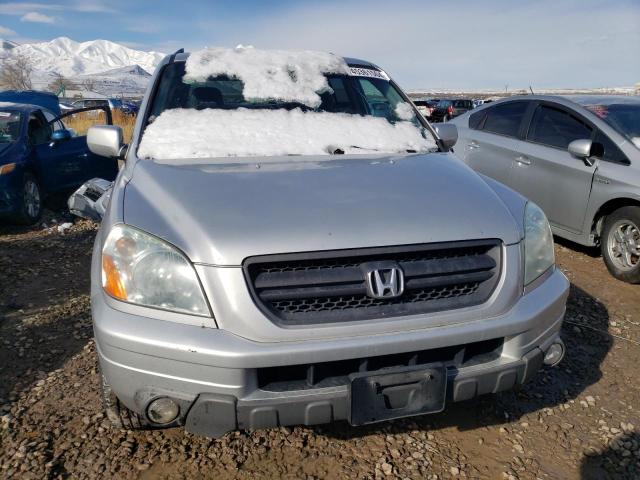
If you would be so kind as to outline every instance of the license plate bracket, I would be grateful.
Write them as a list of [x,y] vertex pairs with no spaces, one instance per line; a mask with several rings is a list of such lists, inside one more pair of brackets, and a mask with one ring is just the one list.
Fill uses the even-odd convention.
[[366,372],[353,374],[349,377],[351,381],[350,424],[356,426],[410,416],[432,413],[437,413],[443,410],[445,405],[447,379],[446,368],[441,362],[413,367],[401,367],[374,373]]

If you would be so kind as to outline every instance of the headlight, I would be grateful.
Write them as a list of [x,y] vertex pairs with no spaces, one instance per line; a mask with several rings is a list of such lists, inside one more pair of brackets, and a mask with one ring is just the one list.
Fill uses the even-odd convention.
[[194,268],[181,252],[166,242],[127,225],[115,225],[107,237],[102,253],[102,285],[105,292],[116,299],[136,304],[184,313],[206,316],[210,314]]
[[529,284],[548,269],[555,264],[553,237],[549,223],[543,211],[534,203],[528,202],[525,209],[524,222],[525,237],[524,242],[525,257],[524,274],[524,282],[525,286]]
[[0,175],[8,174],[14,171],[16,167],[16,163],[11,163],[0,166]]

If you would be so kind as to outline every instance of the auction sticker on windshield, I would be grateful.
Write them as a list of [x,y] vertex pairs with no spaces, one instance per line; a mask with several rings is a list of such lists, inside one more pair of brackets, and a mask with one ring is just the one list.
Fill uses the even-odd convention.
[[356,67],[349,67],[351,77],[352,76],[359,76],[377,78],[383,79],[388,81],[390,79],[385,72],[373,69],[364,68]]

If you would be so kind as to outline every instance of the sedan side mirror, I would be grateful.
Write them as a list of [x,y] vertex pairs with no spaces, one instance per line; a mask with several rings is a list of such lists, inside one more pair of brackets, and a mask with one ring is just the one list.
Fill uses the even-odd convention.
[[458,137],[458,133],[457,128],[455,124],[447,123],[438,123],[433,125],[434,128],[438,136],[447,150],[451,148],[456,144]]
[[571,142],[568,146],[568,150],[571,155],[584,161],[587,166],[592,166],[594,163],[591,157],[592,145],[592,141],[588,139],[579,139]]
[[56,143],[57,143],[68,140],[72,138],[72,135],[70,131],[65,129],[61,129],[53,132],[50,137],[51,142]]
[[87,142],[89,150],[96,155],[113,158],[122,158],[125,151],[126,146],[123,141],[123,133],[121,127],[110,125],[100,125],[89,127],[87,135]]

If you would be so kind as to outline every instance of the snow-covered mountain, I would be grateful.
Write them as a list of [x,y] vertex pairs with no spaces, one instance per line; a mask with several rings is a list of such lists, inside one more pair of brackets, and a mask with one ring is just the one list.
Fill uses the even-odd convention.
[[[163,58],[164,54],[157,52],[147,52],[135,50],[107,40],[98,40],[83,42],[76,42],[66,37],[60,37],[48,42],[23,44],[19,45],[12,42],[3,41],[3,47],[9,55],[19,54],[29,59],[34,68],[39,71],[54,72],[70,77],[78,75],[100,73],[116,68],[137,65],[148,72],[152,72],[159,61]],[[4,47],[5,42],[9,48]]]
[[0,54],[5,51],[11,50],[12,49],[18,46],[18,44],[14,42],[8,40],[0,39]]
[[48,42],[22,44],[0,39],[0,62],[16,55],[21,55],[29,60],[34,70],[32,80],[35,88],[45,88],[57,73],[74,82],[81,82],[89,78],[94,78],[97,92],[102,93],[98,88],[102,85],[109,86],[109,94],[114,91],[121,91],[143,93],[151,74],[160,60],[164,57],[164,53],[138,51],[108,40],[96,40],[84,42],[76,42],[66,37],[60,37]]

